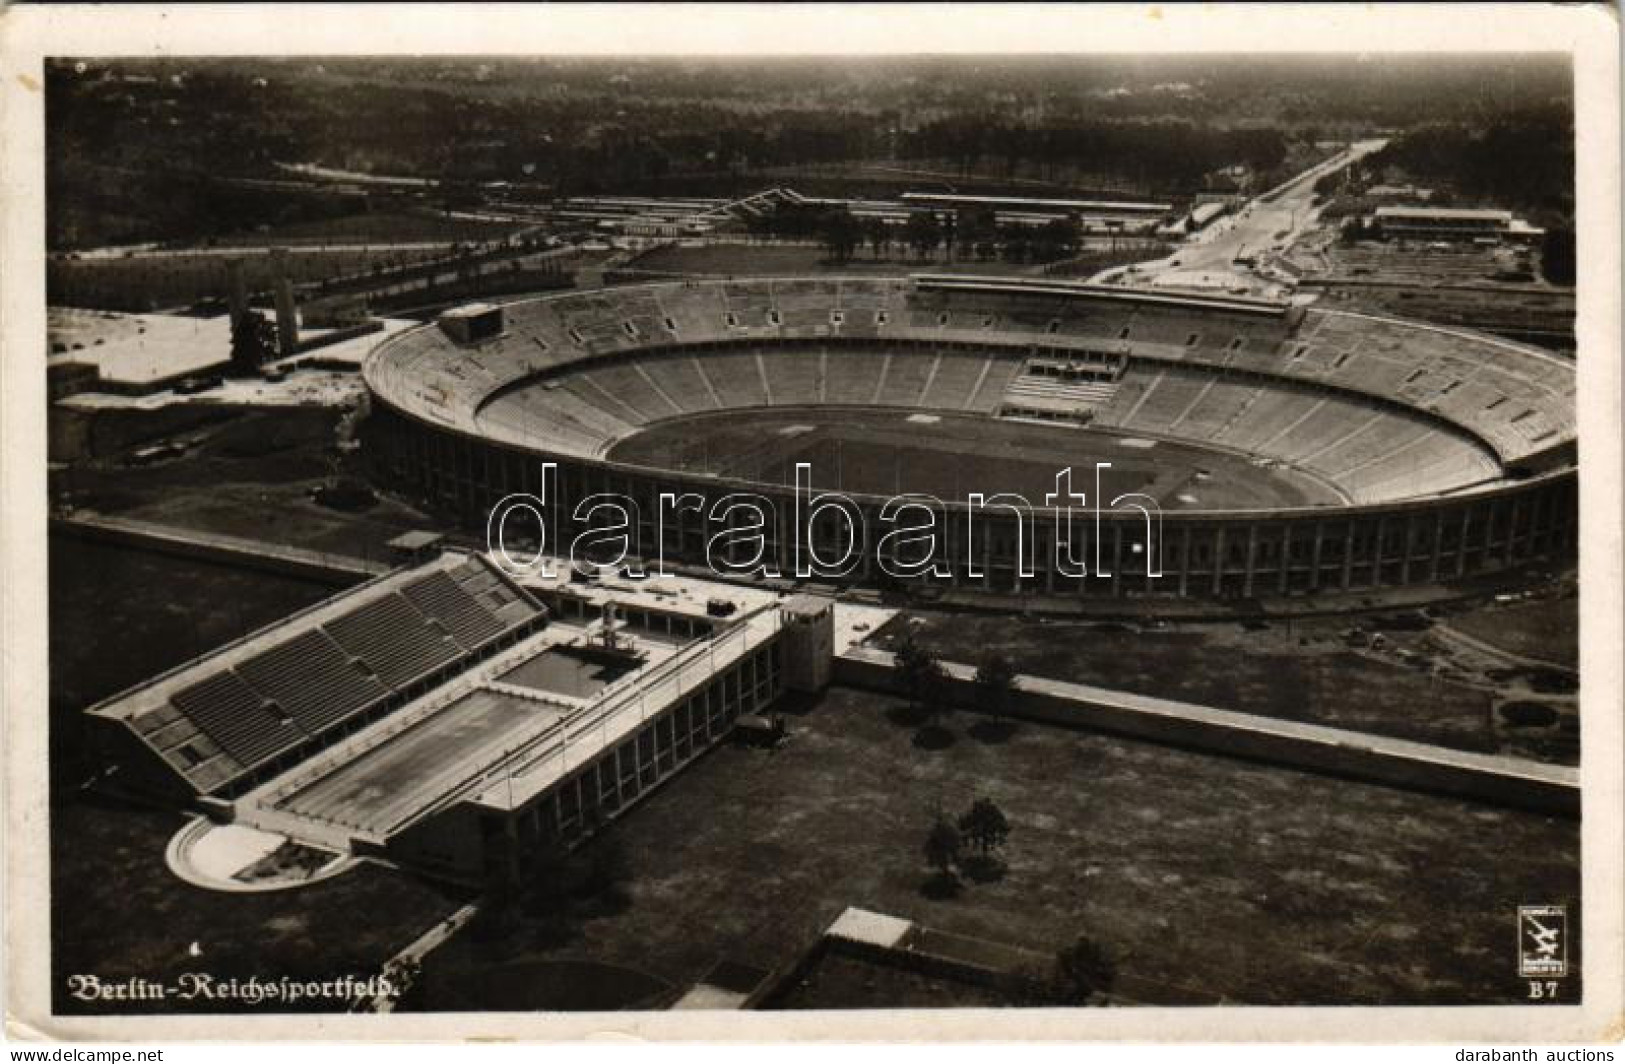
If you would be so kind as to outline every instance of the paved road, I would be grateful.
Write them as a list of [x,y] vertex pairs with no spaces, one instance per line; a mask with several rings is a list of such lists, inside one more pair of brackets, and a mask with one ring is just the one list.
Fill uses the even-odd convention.
[[[1315,182],[1384,147],[1386,140],[1374,139],[1354,143],[1350,148],[1249,201],[1241,210],[1227,216],[1191,237],[1167,258],[1124,268],[1113,268],[1091,279],[1099,282],[1144,283],[1281,295],[1284,277],[1268,266],[1269,257],[1290,245],[1314,220],[1319,212],[1313,205]],[[1263,265],[1252,270],[1233,261],[1241,254],[1258,257]]]

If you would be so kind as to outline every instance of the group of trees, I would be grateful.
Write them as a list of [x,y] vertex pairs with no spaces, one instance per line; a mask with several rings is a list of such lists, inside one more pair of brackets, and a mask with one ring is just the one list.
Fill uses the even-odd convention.
[[248,310],[232,322],[230,338],[230,364],[233,374],[246,376],[255,374],[261,365],[275,357],[278,350],[278,333],[276,324],[260,311]]
[[962,174],[1027,175],[1059,180],[1113,168],[1142,188],[1187,188],[1199,183],[1205,174],[1238,163],[1260,172],[1273,170],[1287,159],[1287,139],[1280,130],[1271,128],[1230,129],[1181,121],[1137,122],[1100,122],[1078,116],[1066,121],[1011,121],[1002,114],[979,113],[952,116],[927,124],[901,146],[910,157],[950,161]]
[[948,711],[947,696],[950,677],[936,653],[919,643],[911,631],[905,634],[894,653],[898,675],[911,707],[925,712],[927,723],[938,724]]
[[925,840],[924,853],[939,885],[958,885],[958,871],[968,868],[978,873],[991,872],[999,867],[998,853],[1009,838],[1010,825],[1004,813],[994,802],[984,797],[978,799],[956,820],[951,820],[939,810]]
[[[924,842],[923,853],[933,873],[926,890],[940,897],[956,895],[962,886],[958,873],[963,869],[977,876],[988,876],[1003,870],[998,854],[1010,836],[1010,823],[1002,810],[992,800],[981,796],[955,821],[939,810]],[[1035,1006],[1073,1006],[1097,1002],[1114,988],[1117,963],[1105,946],[1082,934],[1058,952],[1046,967],[1012,973],[1012,1004]]]
[[1576,232],[1571,226],[1554,226],[1548,228],[1542,240],[1541,270],[1546,280],[1554,284],[1571,285],[1576,284],[1577,268]]
[[1531,212],[1547,223],[1572,215],[1574,200],[1574,134],[1572,113],[1566,105],[1552,105],[1499,116],[1494,121],[1432,125],[1401,134],[1365,162],[1376,173],[1391,166],[1418,184],[1456,192],[1464,200]]
[[838,264],[848,261],[865,246],[877,260],[896,248],[921,260],[935,256],[940,248],[948,258],[974,259],[985,262],[1000,259],[1013,263],[1050,263],[1074,256],[1083,248],[1082,230],[1073,218],[1058,218],[1041,227],[997,223],[994,212],[984,209],[963,209],[956,212],[916,211],[900,225],[875,217],[858,218],[845,206],[784,204],[751,220],[752,233],[777,239],[817,240]]
[[[906,165],[1004,183],[1035,179],[1080,190],[1168,195],[1194,190],[1212,171],[1238,163],[1268,175],[1290,162],[1295,146],[1321,135],[1437,121],[1439,130],[1396,144],[1395,153],[1424,172],[1465,151],[1471,183],[1497,195],[1543,197],[1573,169],[1567,70],[1560,62],[1523,58],[1376,67],[1364,61],[1298,63],[1179,58],[1157,70],[1098,57],[1087,62],[991,64],[945,59],[760,64],[747,61],[313,59],[270,62],[194,58],[49,63],[46,74],[52,119],[47,128],[52,239],[91,243],[112,234],[152,240],[222,230],[230,220],[274,224],[342,213],[355,188],[315,195],[275,166],[284,161],[442,181],[445,203],[479,203],[476,182],[499,180],[561,195],[604,193],[727,195],[785,183],[866,181],[870,167]],[[1537,129],[1520,118],[1534,100],[1558,118]]]
[[[893,652],[900,680],[912,706],[939,714],[945,713],[949,678],[945,668],[935,652],[918,641],[911,630],[904,634]],[[997,650],[990,650],[980,659],[973,681],[977,709],[990,715],[1001,716],[1009,710],[1011,697],[1019,683],[1013,662]]]
[[1014,996],[1013,1005],[1065,1007],[1102,1003],[1104,995],[1110,994],[1116,982],[1117,968],[1115,959],[1105,946],[1086,935],[1079,935],[1072,943],[1059,950],[1046,968],[1021,974],[1020,988]]

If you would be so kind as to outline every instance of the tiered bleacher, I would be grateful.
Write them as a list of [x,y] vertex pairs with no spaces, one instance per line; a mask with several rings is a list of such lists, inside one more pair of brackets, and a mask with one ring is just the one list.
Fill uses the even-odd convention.
[[341,647],[392,688],[399,689],[457,658],[461,650],[447,633],[422,615],[401,594],[393,593],[382,597],[323,627]]
[[1496,478],[1500,471],[1493,454],[1471,437],[1389,403],[1378,403],[1349,392],[1331,391],[1289,381],[1227,375],[1210,367],[1131,362],[1111,400],[1095,410],[1095,423],[1125,431],[1184,440],[1267,456],[1314,472],[1342,488],[1352,501],[1364,502],[1451,489]]
[[236,666],[236,672],[257,690],[288,713],[305,731],[316,733],[360,707],[389,694],[376,677],[352,666],[349,655],[319,628],[301,634]]
[[291,717],[278,711],[276,704],[257,692],[235,673],[226,670],[171,695],[172,704],[241,765],[257,764],[297,744],[305,736]]
[[[1200,297],[1063,283],[927,276],[906,281],[845,278],[684,282],[569,294],[509,304],[503,334],[479,345],[459,346],[431,325],[382,344],[367,363],[368,382],[383,400],[436,422],[564,455],[599,457],[617,440],[655,421],[715,410],[770,405],[867,405],[974,412],[1087,409],[1099,424],[1252,450],[1354,480],[1348,491],[1355,499],[1445,489],[1495,478],[1499,469],[1574,442],[1572,363],[1517,344],[1453,330],[1364,315],[1226,297]],[[1054,387],[1021,369],[1039,349],[1070,350],[1093,359],[1127,361],[1133,370],[1109,386]],[[1407,420],[1403,407],[1425,415]]]

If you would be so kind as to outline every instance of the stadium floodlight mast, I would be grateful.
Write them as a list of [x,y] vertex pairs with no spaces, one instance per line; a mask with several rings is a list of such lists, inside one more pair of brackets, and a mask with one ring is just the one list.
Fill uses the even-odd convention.
[[[732,490],[711,500],[697,492],[661,492],[653,522],[655,548],[652,554],[641,550],[642,511],[636,499],[614,493],[594,493],[581,498],[567,515],[550,508],[549,498],[556,498],[557,465],[543,463],[540,492],[506,494],[489,512],[486,527],[487,551],[512,572],[554,580],[553,559],[563,557],[574,571],[636,569],[635,575],[668,576],[665,554],[669,522],[682,513],[698,514],[706,531],[705,562],[717,576],[780,578],[785,574],[769,555],[768,531],[781,527],[777,503],[769,496]],[[1094,462],[1094,505],[1086,492],[1075,490],[1073,467],[1060,468],[1040,508],[1017,492],[970,492],[964,503],[963,570],[972,578],[981,577],[977,546],[985,544],[986,528],[978,519],[995,510],[1009,513],[1015,520],[1017,572],[1024,579],[1035,575],[1036,520],[1046,510],[1055,528],[1053,570],[1064,577],[1113,577],[1103,553],[1106,511],[1133,511],[1144,524],[1144,543],[1133,547],[1144,554],[1146,578],[1160,578],[1162,512],[1155,498],[1140,492],[1123,493],[1105,503],[1103,476],[1111,462]],[[798,461],[794,471],[789,556],[797,579],[841,579],[861,565],[864,545],[870,542],[868,513],[851,497],[839,491],[813,492],[812,465]],[[939,497],[921,493],[901,493],[884,500],[873,515],[886,529],[874,542],[873,564],[891,578],[952,577],[941,549],[950,509]],[[538,531],[537,545],[529,557],[517,558],[509,548],[509,522],[518,514],[529,515]],[[1093,514],[1094,570],[1074,554],[1074,518],[1080,509]],[[817,536],[820,526],[834,528],[834,535]],[[640,561],[653,561],[653,572],[645,574]],[[565,542],[561,524],[572,532]]]

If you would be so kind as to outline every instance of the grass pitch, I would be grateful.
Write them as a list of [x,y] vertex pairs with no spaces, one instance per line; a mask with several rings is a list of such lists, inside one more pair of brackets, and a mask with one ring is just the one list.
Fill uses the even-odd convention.
[[[1267,467],[1230,453],[1109,431],[908,410],[785,407],[704,415],[661,422],[613,447],[611,460],[779,484],[793,483],[795,464],[809,463],[815,489],[885,496],[918,492],[961,503],[970,494],[1018,493],[1038,507],[1056,487],[1056,473],[1069,465],[1073,470],[1073,490],[1113,498],[1128,491],[1150,494],[1164,510],[1273,508],[1338,501],[1337,496],[1319,482],[1284,467]],[[1102,493],[1095,490],[1095,463],[1111,463],[1101,476]]]

